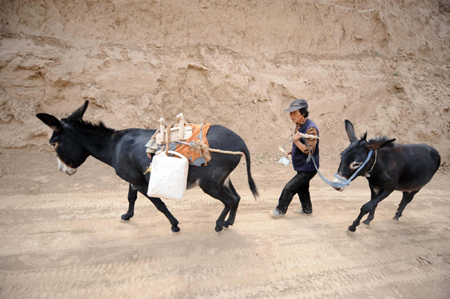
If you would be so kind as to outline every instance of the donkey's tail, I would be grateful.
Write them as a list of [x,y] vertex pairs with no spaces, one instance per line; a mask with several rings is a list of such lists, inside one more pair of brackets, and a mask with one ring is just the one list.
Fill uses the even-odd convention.
[[251,162],[250,153],[246,145],[243,152],[245,157],[247,170],[248,182],[250,188],[255,199],[256,200],[259,195],[256,185],[252,177],[251,172]]

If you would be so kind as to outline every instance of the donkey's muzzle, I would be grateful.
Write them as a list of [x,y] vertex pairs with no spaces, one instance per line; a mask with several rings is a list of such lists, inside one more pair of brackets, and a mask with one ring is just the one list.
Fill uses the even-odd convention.
[[72,168],[68,166],[62,161],[57,157],[58,166],[58,170],[65,173],[69,175],[71,175],[75,173],[77,169],[73,168]]
[[[337,184],[333,186],[334,189],[338,191],[343,191],[348,185],[347,179],[337,174],[334,174],[335,178],[332,182]],[[341,186],[336,186],[336,185],[340,185]]]

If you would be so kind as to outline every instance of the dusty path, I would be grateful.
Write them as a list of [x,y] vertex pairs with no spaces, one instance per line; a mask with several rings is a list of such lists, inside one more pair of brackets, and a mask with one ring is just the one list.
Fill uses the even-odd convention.
[[[0,239],[0,298],[209,298],[450,298],[450,208],[448,176],[441,171],[406,209],[399,223],[391,221],[400,200],[400,193],[394,194],[378,207],[376,217],[369,229],[361,225],[355,234],[346,234],[346,228],[356,216],[361,205],[368,199],[369,191],[362,177],[343,193],[336,192],[315,178],[312,185],[314,212],[312,216],[297,215],[289,211],[284,219],[272,219],[268,213],[274,206],[284,181],[292,175],[291,171],[279,165],[265,163],[253,166],[253,174],[262,196],[255,202],[246,184],[244,169],[241,164],[232,177],[242,198],[235,225],[218,236],[214,231],[214,224],[222,208],[221,203],[204,194],[198,189],[190,190],[182,201],[166,200],[168,207],[180,222],[181,234],[171,236],[169,222],[143,197],[138,198],[135,217],[129,222],[120,221],[120,215],[126,211],[126,185],[115,177],[113,171],[91,159],[71,178],[57,172],[53,155],[39,152],[31,161],[26,151],[1,152]],[[299,207],[298,199],[290,207]]]

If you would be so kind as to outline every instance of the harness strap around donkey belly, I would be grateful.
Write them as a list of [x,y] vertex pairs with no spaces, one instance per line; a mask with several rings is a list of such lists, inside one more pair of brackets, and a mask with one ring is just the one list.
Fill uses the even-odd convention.
[[372,154],[373,150],[370,150],[368,156],[364,162],[355,172],[348,180],[346,180],[336,174],[333,175],[340,180],[341,182],[333,182],[326,179],[323,176],[320,172],[316,164],[314,159],[310,159],[312,157],[311,153],[311,149],[305,137],[302,137],[308,147],[309,151],[307,162],[311,161],[312,160],[315,168],[318,174],[323,181],[333,187],[340,188],[347,186],[348,186],[360,171],[368,162],[369,161]]

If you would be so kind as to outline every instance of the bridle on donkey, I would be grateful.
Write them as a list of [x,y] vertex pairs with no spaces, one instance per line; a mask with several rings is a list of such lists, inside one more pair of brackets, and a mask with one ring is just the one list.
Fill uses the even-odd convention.
[[[320,178],[326,183],[333,187],[337,188],[341,188],[349,185],[351,182],[368,162],[372,156],[373,150],[370,150],[366,159],[362,165],[358,168],[348,180],[340,176],[336,173],[333,175],[341,182],[336,182],[330,181],[324,178],[322,174],[320,172],[316,164],[315,159],[311,159],[312,155],[311,153],[311,149],[307,140],[305,137],[302,137],[309,150],[307,161],[307,163],[311,160],[312,160],[315,168]],[[368,173],[370,174],[374,167],[376,163],[376,159],[377,155],[375,150],[375,161]]]

